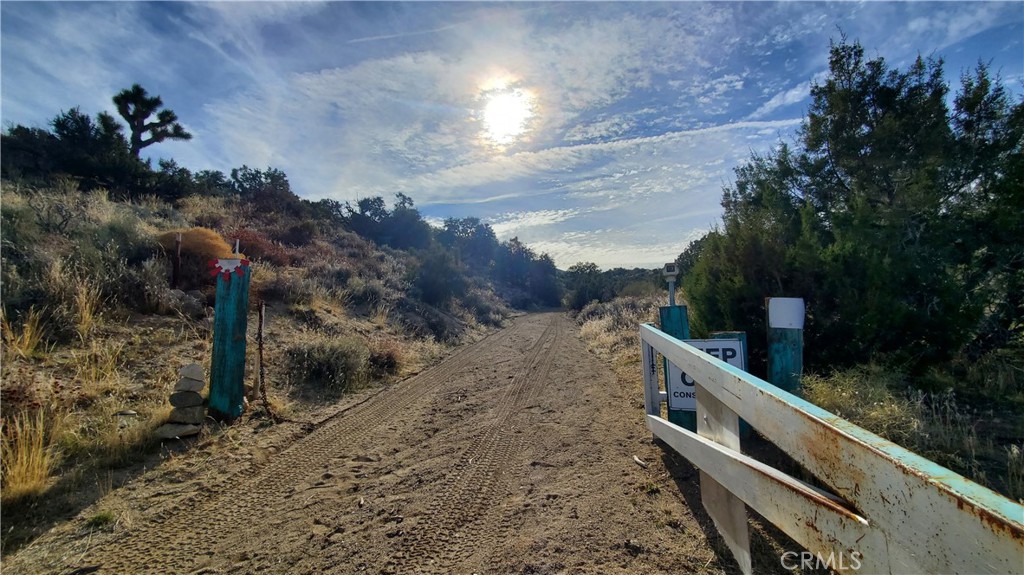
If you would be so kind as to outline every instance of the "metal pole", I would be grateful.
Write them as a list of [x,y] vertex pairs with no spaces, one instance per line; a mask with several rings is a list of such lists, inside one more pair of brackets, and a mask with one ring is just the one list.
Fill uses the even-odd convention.
[[668,300],[669,306],[675,306],[675,283],[674,278],[668,280]]

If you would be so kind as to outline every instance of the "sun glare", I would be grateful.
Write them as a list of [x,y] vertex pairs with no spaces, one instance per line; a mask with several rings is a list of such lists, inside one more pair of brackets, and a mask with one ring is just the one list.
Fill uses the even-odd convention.
[[518,89],[507,89],[494,90],[486,96],[487,101],[483,114],[483,119],[485,134],[490,140],[499,145],[506,145],[514,142],[527,131],[528,120],[534,115],[534,104],[532,95],[528,92]]

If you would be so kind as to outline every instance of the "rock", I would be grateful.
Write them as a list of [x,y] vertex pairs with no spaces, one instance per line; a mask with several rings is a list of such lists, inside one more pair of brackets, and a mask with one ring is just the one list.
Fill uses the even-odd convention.
[[199,425],[171,423],[166,423],[155,430],[156,436],[161,439],[172,439],[196,435],[200,432],[201,428]]
[[194,391],[179,391],[170,395],[170,402],[173,407],[180,408],[184,408],[198,406],[202,405],[203,399],[201,395]]
[[176,310],[187,317],[194,319],[199,319],[205,317],[205,304],[188,295],[184,295],[177,303]]
[[182,378],[186,378],[201,381],[205,381],[205,375],[202,366],[197,363],[192,363],[180,369],[179,372]]
[[136,411],[128,409],[122,410],[114,414],[114,416],[119,417],[135,417],[139,414]]
[[204,381],[187,378],[181,378],[174,388],[174,392],[199,392],[206,386]]
[[168,423],[202,424],[205,420],[206,414],[206,410],[203,405],[190,407],[177,407],[172,410],[168,418]]
[[627,539],[625,542],[624,547],[627,553],[634,557],[638,556],[646,551],[645,547],[640,543],[635,540],[631,539]]

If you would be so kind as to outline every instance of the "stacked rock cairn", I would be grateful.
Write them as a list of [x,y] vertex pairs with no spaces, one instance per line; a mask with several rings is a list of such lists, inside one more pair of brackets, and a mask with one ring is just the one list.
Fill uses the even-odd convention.
[[173,407],[166,423],[156,430],[158,437],[167,439],[184,437],[198,434],[206,416],[206,410],[201,392],[205,386],[205,378],[203,370],[199,364],[194,363],[184,367],[179,371],[180,377],[170,397],[170,402]]

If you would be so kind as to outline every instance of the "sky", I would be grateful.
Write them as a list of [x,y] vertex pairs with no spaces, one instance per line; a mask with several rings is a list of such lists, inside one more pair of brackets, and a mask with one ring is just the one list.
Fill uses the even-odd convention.
[[405,193],[435,226],[448,217],[477,217],[491,224],[500,239],[519,238],[537,252],[548,252],[562,270],[584,260],[605,268],[660,267],[720,221],[722,189],[734,182],[733,169],[752,156],[795,138],[808,109],[810,86],[826,78],[829,42],[844,35],[894,66],[905,67],[919,55],[943,58],[951,85],[980,61],[990,63],[1014,94],[1024,93],[1024,3],[954,2],[629,2],[511,3],[343,2],[0,2],[0,123],[44,127],[57,113],[78,106],[84,113],[116,112],[110,97],[136,82],[160,97],[195,137],[188,142],[165,142],[143,150],[150,159],[171,158],[190,170],[274,167],[287,173],[294,192],[305,198],[346,201]]

